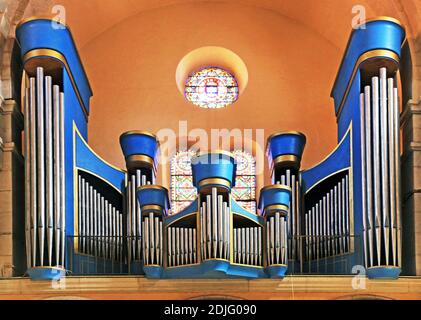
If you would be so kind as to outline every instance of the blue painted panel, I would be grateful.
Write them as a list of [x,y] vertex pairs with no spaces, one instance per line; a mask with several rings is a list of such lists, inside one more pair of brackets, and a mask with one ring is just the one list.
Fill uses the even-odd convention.
[[92,92],[85,72],[72,37],[70,30],[66,27],[57,28],[57,23],[53,23],[51,20],[41,19],[29,21],[19,26],[16,30],[16,36],[21,48],[22,57],[28,52],[34,49],[44,48],[54,50],[59,52],[65,57],[72,74],[74,78],[87,112],[89,115],[89,102]]
[[168,192],[166,188],[160,186],[154,185],[145,185],[145,186],[138,188],[136,194],[141,207],[149,205],[157,205],[163,208],[165,214],[167,213],[170,207],[168,196]]
[[353,68],[361,54],[370,50],[379,49],[385,49],[393,51],[400,56],[402,42],[405,37],[404,29],[399,25],[391,21],[377,20],[377,21],[366,22],[366,29],[361,29],[353,30],[341,65],[339,69],[335,83],[333,87],[331,95],[335,101],[335,112],[337,112],[343,96],[344,96],[346,89],[352,75]]
[[265,215],[264,209],[268,206],[275,205],[281,205],[285,206],[289,208],[291,199],[291,190],[285,186],[280,185],[276,184],[274,185],[263,187],[260,193],[259,205],[258,206],[262,214]]
[[192,165],[193,185],[199,189],[199,182],[205,179],[212,178],[221,178],[226,180],[230,182],[231,187],[233,187],[235,183],[236,164],[233,157],[227,155],[223,153],[218,153],[208,153],[192,158]]
[[116,169],[105,162],[94,153],[88,146],[86,141],[84,140],[76,133],[76,166],[100,177],[105,180],[123,193],[125,190],[125,172]]
[[268,142],[268,157],[272,160],[281,155],[294,155],[301,159],[306,142],[306,138],[303,134],[291,133],[285,133],[273,136]]
[[350,130],[342,141],[331,155],[326,159],[313,168],[308,169],[301,172],[302,184],[302,189],[304,193],[312,187],[321,180],[330,175],[336,172],[344,169],[350,167]]
[[132,155],[146,155],[155,160],[157,155],[158,147],[158,142],[156,138],[148,134],[136,133],[131,133],[129,134],[122,134],[120,137],[120,143],[123,153],[126,158]]
[[198,198],[196,198],[193,202],[180,212],[176,214],[171,215],[166,217],[165,221],[164,219],[165,225],[169,225],[170,224],[174,221],[182,218],[185,216],[189,215],[192,213],[197,213],[198,209]]

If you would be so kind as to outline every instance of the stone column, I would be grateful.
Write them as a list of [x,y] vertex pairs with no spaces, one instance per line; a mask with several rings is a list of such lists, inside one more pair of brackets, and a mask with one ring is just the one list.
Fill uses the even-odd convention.
[[23,121],[23,116],[14,100],[4,100],[0,107],[0,135],[3,141],[2,146],[2,163],[0,171],[0,276],[7,277],[14,275],[22,275],[26,269],[25,262],[24,205],[24,189],[23,185],[24,177],[24,163],[22,155],[21,136]]

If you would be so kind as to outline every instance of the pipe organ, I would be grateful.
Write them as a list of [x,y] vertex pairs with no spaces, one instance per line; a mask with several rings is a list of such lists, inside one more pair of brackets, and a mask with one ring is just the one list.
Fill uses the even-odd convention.
[[142,236],[144,228],[142,225],[146,223],[146,231],[150,225],[153,229],[154,220],[148,218],[145,222],[142,218],[141,208],[136,196],[136,190],[141,186],[153,184],[155,182],[156,168],[156,154],[158,146],[157,140],[155,136],[149,133],[140,131],[129,131],[124,133],[120,137],[120,145],[125,156],[127,172],[125,192],[125,196],[127,236],[127,261],[132,270],[138,270],[135,272],[140,272],[142,261],[145,262],[144,255],[149,256],[143,249],[142,244]]
[[27,262],[28,266],[54,266],[59,267],[64,266],[65,233],[64,186],[65,177],[64,170],[63,130],[64,114],[64,95],[59,86],[53,79],[51,75],[46,74],[43,67],[37,67],[27,78],[24,97],[25,127],[24,132],[25,138],[26,200],[26,232]]
[[24,69],[23,94],[25,154],[25,225],[28,274],[32,279],[60,279],[68,270],[75,274],[142,274],[150,278],[282,278],[287,274],[351,274],[352,266],[363,265],[369,278],[397,278],[401,271],[401,217],[399,111],[399,59],[405,31],[398,21],[388,18],[367,21],[365,29],[353,29],[332,90],[337,124],[337,146],[325,159],[311,168],[301,169],[301,161],[306,141],[304,134],[293,131],[275,133],[268,137],[267,150],[272,184],[261,188],[258,214],[247,211],[234,200],[231,191],[235,184],[236,164],[231,152],[213,151],[197,154],[192,160],[193,185],[197,190],[197,198],[179,213],[171,215],[167,189],[156,182],[159,143],[155,135],[142,131],[129,131],[120,135],[120,143],[126,163],[126,170],[117,168],[100,158],[88,144],[87,123],[92,92],[68,27],[55,28],[49,19],[24,20],[15,30]]

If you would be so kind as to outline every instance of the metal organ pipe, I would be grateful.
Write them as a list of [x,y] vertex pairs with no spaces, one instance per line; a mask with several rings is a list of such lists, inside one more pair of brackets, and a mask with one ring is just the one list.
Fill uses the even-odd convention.
[[64,141],[62,137],[64,128],[64,95],[60,91],[59,86],[54,84],[51,76],[45,75],[43,67],[37,67],[34,76],[29,77],[28,86],[25,90],[24,105],[25,118],[24,122],[25,156],[25,189],[26,193],[25,204],[26,211],[25,220],[25,230],[27,257],[27,268],[42,266],[55,266],[62,267],[64,263],[65,238],[64,173]]
[[[216,187],[212,187],[210,190],[210,194],[205,194],[201,197],[202,201],[200,203],[200,214],[201,238],[202,260],[215,259],[229,259],[229,254],[230,216],[229,203],[224,198],[224,193],[220,193]],[[195,228],[193,228],[193,232],[195,232]],[[237,245],[236,248],[238,250]]]
[[[400,266],[400,224],[400,199],[399,128],[399,110],[397,92],[394,76],[387,78],[388,69],[382,66],[379,70],[379,76],[372,77],[370,86],[365,86],[363,95],[365,99],[361,99],[361,121],[364,125],[365,147],[364,159],[362,163],[363,173],[363,184],[364,214],[365,229],[364,236],[367,240],[368,244],[364,246],[364,256],[366,256],[366,264],[368,268],[383,266]],[[349,182],[346,178],[345,185],[348,190]],[[347,221],[347,233],[350,226]],[[349,211],[348,205],[345,211]]]

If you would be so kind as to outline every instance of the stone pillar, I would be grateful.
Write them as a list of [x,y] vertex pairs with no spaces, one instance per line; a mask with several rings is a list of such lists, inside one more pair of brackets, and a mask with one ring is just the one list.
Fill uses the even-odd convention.
[[403,209],[402,220],[403,228],[402,241],[403,263],[403,271],[405,275],[421,275],[421,100],[415,101],[409,100],[402,115],[403,141],[403,152],[401,164],[402,174],[402,193]]
[[22,155],[21,135],[23,122],[23,116],[14,100],[4,100],[0,107],[0,135],[3,141],[2,146],[2,165],[0,171],[0,276],[7,277],[14,275],[23,275],[26,268],[25,255],[24,212],[24,189],[23,185],[24,177],[24,163]]

